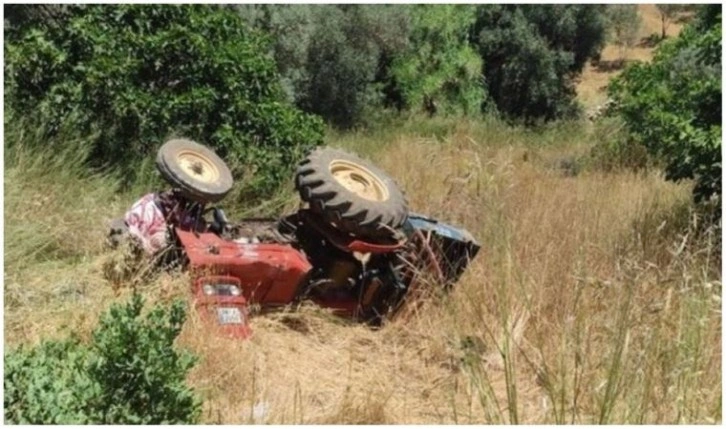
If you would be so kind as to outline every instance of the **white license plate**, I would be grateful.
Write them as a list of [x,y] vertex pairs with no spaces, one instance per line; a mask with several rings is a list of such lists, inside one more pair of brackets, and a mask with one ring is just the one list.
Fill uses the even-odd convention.
[[217,308],[217,314],[219,323],[223,325],[230,324],[239,324],[243,323],[243,318],[242,313],[239,308],[232,307],[230,308],[226,307]]

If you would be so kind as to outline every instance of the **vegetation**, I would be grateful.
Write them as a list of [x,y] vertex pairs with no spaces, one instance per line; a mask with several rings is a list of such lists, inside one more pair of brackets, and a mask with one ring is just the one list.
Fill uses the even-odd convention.
[[683,4],[674,4],[657,4],[656,6],[660,14],[661,22],[661,39],[666,39],[666,32],[669,24],[679,13],[684,11],[688,6]]
[[[34,6],[6,6],[5,197],[4,250],[5,401],[6,423],[415,424],[447,423],[604,424],[717,424],[721,422],[722,290],[720,224],[705,223],[692,199],[694,188],[701,201],[720,201],[720,181],[716,181],[720,84],[713,76],[720,72],[720,7],[698,7],[695,25],[662,45],[653,63],[632,66],[611,88],[622,114],[592,122],[565,118],[577,111],[573,83],[600,53],[608,27],[605,7],[572,5],[380,6]],[[252,185],[223,202],[229,213],[276,214],[299,204],[288,187],[297,151],[317,142],[358,151],[394,176],[404,190],[412,210],[468,229],[483,248],[452,292],[444,297],[423,297],[422,304],[376,330],[347,323],[314,306],[256,314],[251,320],[254,336],[243,342],[212,336],[194,311],[186,319],[179,298],[188,299],[189,278],[185,273],[163,272],[118,290],[103,277],[106,222],[121,215],[148,187],[144,162],[169,134],[205,131],[219,105],[229,109],[229,130],[212,132],[212,142],[234,167],[239,186]],[[169,73],[149,78],[137,68],[161,60],[192,58]],[[162,125],[147,119],[164,117],[161,100],[177,103]],[[102,159],[101,146],[116,152],[119,159]],[[253,190],[266,198],[263,204],[247,198]],[[120,120],[145,125],[123,131]],[[318,110],[323,120],[299,112]],[[335,125],[322,134],[322,120]],[[183,92],[173,79],[189,83]],[[483,114],[469,109],[478,102]]]
[[391,62],[407,45],[411,19],[408,6],[390,5],[242,5],[236,7],[241,16],[254,27],[268,33],[275,41],[272,46],[272,54],[276,60],[281,77],[289,96],[300,108],[318,115],[339,128],[347,128],[361,124],[372,109],[380,109],[384,100],[383,87],[390,79],[388,68]]
[[623,61],[627,53],[638,41],[637,38],[639,30],[642,24],[642,19],[638,10],[638,6],[634,4],[619,4],[608,6],[608,13],[609,25],[612,32],[611,36],[614,42],[620,49],[620,57]]
[[127,183],[134,181],[140,161],[150,157],[164,140],[173,135],[182,135],[208,144],[232,162],[238,176],[246,173],[249,193],[259,196],[273,191],[286,177],[287,166],[322,139],[322,122],[285,105],[283,91],[278,81],[274,62],[263,55],[266,46],[262,36],[248,29],[236,13],[225,9],[202,6],[152,6],[124,5],[111,7],[98,5],[72,7],[60,20],[24,26],[9,34],[5,41],[6,111],[17,118],[28,115],[37,116],[52,136],[62,129],[75,130],[78,136],[91,136],[89,159],[95,166],[110,165],[123,168]]
[[347,10],[336,6],[322,8],[316,15],[318,24],[312,34],[308,52],[308,77],[300,105],[306,110],[320,115],[338,126],[349,127],[355,124],[361,117],[365,107],[370,103],[374,103],[376,94],[372,92],[371,84],[375,77],[380,50],[379,45],[365,31],[370,25],[370,16],[365,13],[365,9],[353,8]]
[[667,179],[672,180],[695,179],[694,196],[697,202],[707,202],[713,206],[714,214],[720,214],[721,186],[721,111],[721,21],[719,13],[710,21],[703,19],[684,29],[679,37],[660,46],[652,63],[633,65],[613,82],[610,91],[619,106],[619,111],[625,121],[633,141],[646,147],[651,154],[663,160]]
[[554,5],[476,5],[302,6],[261,6],[239,6],[240,13],[256,27],[269,32],[276,41],[273,52],[289,91],[300,108],[320,115],[339,127],[346,128],[366,122],[366,117],[379,117],[384,106],[406,112],[436,114],[476,115],[498,111],[509,118],[528,120],[549,120],[577,113],[572,84],[588,59],[597,55],[604,44],[604,8],[600,6]]
[[475,8],[471,6],[446,5],[435,8],[425,5],[415,5],[411,11],[412,23],[408,50],[394,59],[391,69],[395,87],[401,92],[403,103],[406,107],[417,112],[427,112],[430,116],[438,113],[466,115],[479,115],[485,96],[484,86],[480,77],[482,62],[468,42],[468,29],[475,21]]
[[587,61],[598,54],[604,43],[605,25],[602,6],[566,5],[486,5],[477,7],[477,17],[473,30],[473,41],[484,62],[484,77],[487,83],[488,94],[494,102],[498,111],[509,118],[518,118],[529,122],[575,116],[577,110],[573,80],[582,70]]
[[185,377],[194,362],[190,354],[177,352],[173,344],[185,319],[184,302],[176,301],[168,310],[158,305],[142,319],[143,300],[135,294],[127,305],[113,305],[102,317],[89,345],[84,345],[77,339],[58,341],[46,341],[32,348],[20,347],[5,354],[4,402],[6,422],[18,424],[157,424],[194,423],[199,417],[200,401],[185,383]]
[[[560,122],[534,130],[498,122],[433,118],[407,120],[385,129],[329,134],[327,142],[365,153],[400,182],[414,210],[466,228],[485,246],[447,299],[426,301],[421,309],[376,331],[339,320],[318,309],[307,307],[296,313],[276,312],[252,317],[253,338],[242,342],[213,337],[191,313],[176,342],[201,358],[186,380],[204,400],[201,423],[473,423],[517,421],[521,423],[716,423],[721,421],[720,407],[721,317],[720,253],[714,235],[696,233],[690,217],[690,185],[665,182],[658,170],[636,173],[615,168],[608,172],[585,167],[574,177],[562,168],[558,160],[587,155],[592,145],[609,136],[603,129],[589,129],[585,124]],[[57,243],[24,268],[8,260],[5,275],[5,322],[7,349],[57,336],[60,325],[90,339],[100,311],[118,300],[97,269],[102,253],[103,220],[120,214],[139,194],[114,194],[102,177],[78,175],[59,164],[30,164],[40,153],[26,149],[24,157],[15,149],[6,171],[6,222],[5,253],[18,255],[34,244],[19,239],[22,224],[45,225],[42,234]],[[165,273],[137,287],[148,302],[167,303],[170,296],[186,296],[188,278]],[[51,197],[40,206],[26,193],[32,190]],[[54,240],[73,233],[83,240]]]

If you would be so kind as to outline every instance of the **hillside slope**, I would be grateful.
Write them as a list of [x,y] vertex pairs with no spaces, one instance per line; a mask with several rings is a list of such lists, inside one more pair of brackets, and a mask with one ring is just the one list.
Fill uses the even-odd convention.
[[[587,109],[601,104],[607,100],[605,89],[610,79],[619,73],[621,69],[613,69],[607,66],[621,59],[620,48],[613,43],[609,43],[602,51],[600,65],[596,66],[588,63],[579,79],[576,88],[578,99]],[[653,34],[661,35],[661,18],[655,4],[639,4],[638,8],[642,18],[642,23],[638,35],[639,43],[625,53],[624,61],[649,61],[652,57],[654,47],[649,45],[644,41]],[[677,36],[684,24],[676,21],[668,24],[666,31],[668,37]]]
[[[469,229],[484,247],[448,299],[429,299],[417,313],[374,330],[337,319],[310,305],[300,311],[259,314],[251,320],[254,336],[248,341],[232,341],[208,336],[193,311],[178,342],[202,358],[188,380],[205,400],[203,421],[209,423],[572,423],[713,423],[721,421],[720,400],[720,271],[711,240],[688,234],[689,185],[666,183],[657,171],[642,173],[562,170],[563,161],[587,152],[607,132],[579,124],[557,124],[536,133],[495,122],[459,122],[430,120],[406,123],[384,131],[329,135],[329,142],[367,155],[399,180],[414,210]],[[5,190],[5,348],[75,332],[87,338],[100,312],[131,293],[127,288],[115,293],[101,275],[104,222],[120,214],[137,195],[115,195],[112,179],[81,175],[58,154],[31,153],[22,149],[6,155]],[[187,297],[188,278],[182,273],[163,273],[139,289],[150,302],[166,302],[176,296]]]

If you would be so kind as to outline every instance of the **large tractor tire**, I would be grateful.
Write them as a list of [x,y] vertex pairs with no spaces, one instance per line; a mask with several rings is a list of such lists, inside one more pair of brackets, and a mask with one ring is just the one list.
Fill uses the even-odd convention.
[[309,203],[310,210],[335,226],[338,230],[369,241],[377,241],[391,239],[407,219],[408,214],[407,203],[401,191],[392,178],[375,166],[359,157],[341,150],[330,148],[316,148],[298,166],[295,177],[295,186],[303,201]]
[[209,148],[190,140],[176,139],[165,142],[158,151],[156,161],[156,166],[164,178],[174,187],[180,189],[187,198],[200,203],[214,203],[220,201],[231,189],[233,185],[233,179],[227,164]]

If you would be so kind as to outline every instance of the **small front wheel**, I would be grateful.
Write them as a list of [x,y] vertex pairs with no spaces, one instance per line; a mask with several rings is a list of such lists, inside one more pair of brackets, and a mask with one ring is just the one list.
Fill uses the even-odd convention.
[[200,203],[214,203],[220,201],[231,189],[233,185],[233,178],[227,165],[213,150],[193,141],[182,139],[169,140],[159,149],[156,160],[156,166],[164,178],[174,187],[180,189],[187,198]]

